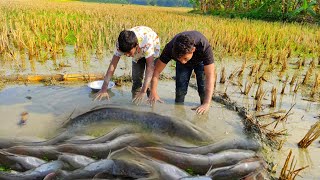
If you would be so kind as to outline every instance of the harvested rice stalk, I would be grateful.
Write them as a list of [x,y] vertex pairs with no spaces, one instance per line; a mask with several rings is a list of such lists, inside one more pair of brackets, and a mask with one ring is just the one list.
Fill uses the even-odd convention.
[[297,82],[294,89],[294,93],[298,93],[297,92],[300,87],[300,84],[302,83]]
[[299,71],[296,71],[293,75],[291,80],[290,83],[291,86],[294,84],[299,74]]
[[280,121],[286,121],[288,117],[290,114],[289,115],[290,112],[296,104],[297,103],[293,104],[286,114],[280,118],[278,119],[277,120],[276,125],[275,123],[274,129],[275,129]]
[[260,61],[262,62],[259,64],[258,71],[259,73],[262,69],[262,67],[264,63],[264,61]]
[[284,94],[286,85],[289,78],[289,76],[286,76],[286,78],[283,84],[281,94]]
[[218,74],[217,76],[217,71],[215,71],[215,80],[214,85],[215,83],[214,88],[214,93],[216,90],[217,84],[217,80]]
[[251,76],[255,74],[256,73],[257,73],[258,68],[258,64],[254,64],[251,68],[251,69],[248,75]]
[[283,140],[282,139],[279,143],[277,150],[278,150],[278,151],[282,149],[283,146],[285,141]]
[[245,58],[243,63],[238,73],[238,76],[242,76],[245,68],[246,67],[247,59]]
[[306,62],[306,58],[304,57],[302,60],[302,66],[305,66]]
[[314,57],[310,63],[310,68],[314,69],[316,66],[316,61]]
[[281,72],[285,72],[285,70],[286,70],[288,65],[287,58],[284,58],[282,63]]
[[260,80],[258,86],[255,96],[255,100],[257,100],[259,96],[260,94],[261,96],[262,86],[263,81]]
[[226,76],[225,67],[223,67],[221,71],[220,83],[223,84],[224,84],[226,80]]
[[304,137],[298,144],[299,147],[302,148],[306,148],[315,140],[320,136],[320,121],[316,122],[313,126],[312,124],[311,128]]
[[310,67],[306,73],[306,74],[302,82],[303,85],[307,84],[307,83],[311,76],[312,72],[312,68]]
[[270,107],[276,108],[274,107],[276,107],[277,97],[277,90],[274,86],[271,91],[271,102]]
[[303,167],[298,169],[295,169],[297,161],[293,161],[295,160],[295,157],[292,158],[290,165],[290,167],[288,167],[290,159],[291,159],[292,151],[291,149],[287,157],[284,165],[281,171],[279,178],[279,180],[294,180],[295,178],[299,173],[299,172],[308,167],[308,166]]
[[243,95],[248,95],[253,84],[253,81],[251,80],[250,79],[248,83],[248,80],[245,85],[243,93],[245,94]]
[[278,111],[269,113],[256,115],[256,117],[263,117],[275,115],[281,113],[285,113],[285,110],[280,110]]
[[285,129],[278,131],[266,129],[264,130],[267,137],[275,142],[277,142],[278,144],[280,143],[276,140],[279,136],[280,137],[284,135],[287,134],[287,129]]
[[228,79],[231,81],[232,81],[237,72],[238,72],[239,68],[238,68],[234,70],[230,75]]
[[318,81],[317,83],[317,78],[313,87],[312,87],[310,96],[313,98],[315,98],[315,96],[317,92],[319,85]]
[[255,107],[256,111],[261,111],[262,109],[262,100],[266,93],[266,91],[262,89],[262,86],[261,89],[259,93],[258,92],[258,96],[256,104],[256,109]]
[[303,63],[302,59],[298,61],[298,69],[300,70],[302,67],[302,63]]

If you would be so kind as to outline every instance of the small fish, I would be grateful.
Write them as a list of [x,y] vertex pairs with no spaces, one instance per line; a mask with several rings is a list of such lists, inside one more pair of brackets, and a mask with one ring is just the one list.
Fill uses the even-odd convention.
[[28,118],[28,114],[30,113],[27,112],[23,112],[19,115],[21,115],[20,122],[19,120],[18,125],[23,126],[21,125],[25,125]]

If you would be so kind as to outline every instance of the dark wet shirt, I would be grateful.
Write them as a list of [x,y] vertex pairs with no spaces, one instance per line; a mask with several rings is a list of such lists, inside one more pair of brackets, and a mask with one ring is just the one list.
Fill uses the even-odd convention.
[[202,61],[204,65],[208,65],[214,63],[213,53],[212,50],[211,46],[208,41],[204,35],[197,31],[186,31],[178,34],[167,44],[166,45],[160,56],[160,60],[164,63],[167,64],[172,58],[176,61],[178,60],[174,58],[172,54],[173,44],[176,38],[181,34],[185,34],[190,36],[194,39],[195,43],[195,48],[196,48],[192,58],[184,65],[189,66],[194,66],[200,64]]

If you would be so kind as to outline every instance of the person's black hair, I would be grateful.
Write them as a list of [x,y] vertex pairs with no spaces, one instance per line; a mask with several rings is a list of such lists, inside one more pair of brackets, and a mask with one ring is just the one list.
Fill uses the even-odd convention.
[[126,53],[128,52],[136,46],[138,45],[138,40],[134,32],[132,31],[124,30],[120,32],[118,39],[119,50],[124,53]]
[[185,55],[186,54],[191,52],[193,47],[194,47],[194,43],[195,43],[193,38],[185,34],[180,34],[182,35],[177,36],[173,44],[173,57],[175,58],[179,58]]

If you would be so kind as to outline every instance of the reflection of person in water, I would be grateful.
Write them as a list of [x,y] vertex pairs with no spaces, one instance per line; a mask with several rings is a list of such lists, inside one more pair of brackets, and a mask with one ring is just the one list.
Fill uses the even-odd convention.
[[[132,78],[133,82],[132,89],[132,93],[133,103],[140,104],[144,98],[147,92],[152,76],[154,68],[154,59],[158,57],[160,52],[160,43],[158,35],[154,32],[151,28],[143,26],[139,26],[131,29],[122,31],[119,36],[116,45],[116,49],[106,74],[104,78],[104,82],[101,90],[97,94],[95,99],[101,100],[103,97],[110,98],[107,89],[108,84],[110,80],[113,75],[121,56],[125,55],[132,58]],[[143,75],[145,74],[144,82],[142,83]]]
[[191,75],[193,70],[195,72],[197,81],[198,91],[200,98],[201,105],[195,108],[194,108],[198,114],[203,114],[209,109],[212,96],[214,88],[215,76],[215,69],[212,48],[208,41],[200,32],[194,31],[187,31],[178,34],[166,45],[159,59],[156,63],[154,73],[152,78],[151,87],[151,93],[149,99],[149,103],[153,104],[158,101],[163,102],[158,95],[157,91],[157,87],[160,74],[163,70],[168,62],[173,58],[176,62],[176,94],[175,103],[183,103],[188,90],[188,86]]

